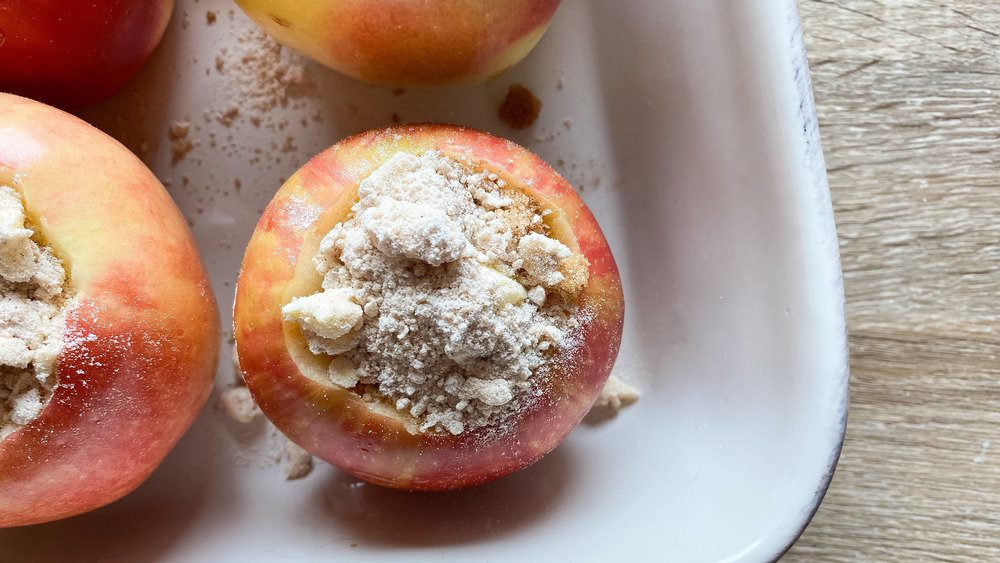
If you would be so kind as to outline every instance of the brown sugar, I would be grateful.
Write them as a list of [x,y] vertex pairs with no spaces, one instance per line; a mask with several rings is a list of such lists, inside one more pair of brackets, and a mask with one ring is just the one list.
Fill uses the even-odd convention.
[[497,116],[515,130],[522,130],[531,126],[538,118],[542,104],[540,100],[532,94],[530,90],[519,84],[514,84],[509,87],[507,95],[503,103],[499,107]]

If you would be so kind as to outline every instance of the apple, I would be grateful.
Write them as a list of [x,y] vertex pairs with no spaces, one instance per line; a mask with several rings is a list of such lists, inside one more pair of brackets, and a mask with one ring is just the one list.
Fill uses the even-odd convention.
[[558,6],[560,0],[506,0],[502,2],[459,0],[414,1],[410,0],[236,0],[237,4],[272,37],[325,65],[355,78],[374,83],[396,85],[438,85],[480,82],[500,74],[524,58],[539,41]]
[[[442,124],[420,124],[366,132],[347,138],[315,157],[288,179],[267,207],[248,246],[239,278],[234,311],[235,337],[242,374],[253,397],[267,417],[290,438],[312,454],[367,481],[401,489],[432,490],[452,489],[484,483],[527,466],[558,445],[590,409],[607,379],[618,352],[623,324],[624,300],[617,267],[597,221],[569,184],[541,159],[520,146],[480,131]],[[537,385],[542,395],[531,407],[513,416],[503,432],[491,432],[489,426],[456,434],[410,431],[394,412],[370,407],[356,391],[318,382],[324,369],[321,358],[309,353],[297,324],[283,320],[282,309],[292,298],[317,292],[322,280],[312,261],[324,235],[347,218],[356,201],[359,183],[398,151],[419,155],[429,150],[473,162],[535,199],[542,208],[549,210],[550,235],[589,260],[589,280],[577,298],[580,309],[590,313],[576,332],[582,344],[574,349],[574,356]]]
[[78,118],[36,101],[0,93],[0,184],[15,188],[23,198],[26,215],[63,264],[74,302],[69,306],[57,366],[58,383],[38,417],[0,439],[0,528],[40,523],[78,514],[112,502],[136,488],[148,477],[192,423],[210,393],[220,345],[220,325],[216,303],[198,251],[184,217],[151,171],[122,145]]
[[0,5],[0,91],[22,95],[67,109],[71,109],[95,103],[111,96],[124,86],[141,68],[161,39],[173,9],[174,0],[90,0],[82,3],[62,0],[4,0]]

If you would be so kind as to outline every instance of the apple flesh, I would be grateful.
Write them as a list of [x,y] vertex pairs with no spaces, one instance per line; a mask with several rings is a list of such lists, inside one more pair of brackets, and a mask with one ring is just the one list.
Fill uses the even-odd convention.
[[[476,130],[440,124],[423,124],[366,132],[350,137],[312,159],[283,185],[265,211],[248,246],[238,284],[234,314],[236,343],[243,377],[264,414],[291,439],[316,456],[370,482],[403,489],[438,490],[464,487],[484,483],[527,466],[560,443],[589,410],[609,375],[619,349],[623,323],[624,301],[617,267],[607,243],[593,215],[567,182],[537,156],[510,142]],[[373,410],[352,390],[322,384],[307,374],[318,372],[318,358],[309,354],[297,325],[283,320],[281,308],[295,297],[316,292],[322,281],[312,262],[324,234],[347,217],[357,198],[358,184],[400,150],[417,155],[435,149],[444,155],[471,160],[535,199],[545,209],[553,210],[546,218],[552,236],[589,259],[589,281],[578,297],[579,307],[589,313],[576,335],[582,343],[567,362],[538,385],[542,393],[538,403],[513,417],[503,433],[491,433],[489,426],[457,434],[411,433],[394,414]]]
[[86,123],[59,110],[18,96],[0,94],[0,182],[15,188],[23,197],[26,214],[64,265],[75,304],[69,308],[63,338],[65,345],[57,363],[58,385],[38,417],[0,441],[0,528],[38,523],[78,514],[112,502],[136,488],[148,477],[191,424],[208,397],[218,357],[220,334],[218,312],[208,279],[186,221],[156,177],[126,148]]
[[411,0],[236,0],[243,10],[272,37],[325,65],[355,78],[374,83],[396,85],[437,85],[481,82],[501,73],[524,58],[539,41],[558,6],[560,0],[506,0],[502,2],[486,2],[470,0],[441,0],[415,2]]
[[175,0],[93,0],[85,2],[58,0],[4,0],[0,5],[0,91],[22,95],[66,109],[71,109],[95,103],[111,96],[124,86],[141,68],[161,39],[172,11]]

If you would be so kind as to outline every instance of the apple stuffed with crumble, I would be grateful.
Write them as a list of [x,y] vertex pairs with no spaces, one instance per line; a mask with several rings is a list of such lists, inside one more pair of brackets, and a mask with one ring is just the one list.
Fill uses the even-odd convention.
[[625,306],[617,267],[596,220],[576,193],[551,167],[522,147],[477,130],[441,124],[422,124],[365,132],[349,138],[318,155],[287,180],[266,209],[249,244],[239,278],[234,313],[236,343],[243,378],[263,412],[288,437],[318,457],[370,482],[403,489],[442,490],[481,484],[527,466],[558,445],[590,409],[608,377],[620,346]]
[[194,420],[210,393],[220,345],[219,313],[201,259],[185,220],[162,185],[141,161],[116,141],[77,118],[44,104],[8,94],[0,95],[0,283],[0,528],[39,523],[79,514],[114,501],[136,488],[150,475]]

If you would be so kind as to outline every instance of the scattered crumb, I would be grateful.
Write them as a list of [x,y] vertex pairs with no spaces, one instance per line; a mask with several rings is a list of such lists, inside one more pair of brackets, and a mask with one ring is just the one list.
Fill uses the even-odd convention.
[[285,447],[286,459],[285,472],[287,480],[294,480],[302,478],[308,475],[313,470],[313,458],[308,452],[290,440],[286,440]]
[[625,382],[615,375],[613,373],[608,379],[604,387],[600,393],[593,407],[601,407],[608,406],[612,409],[616,410],[634,403],[639,399],[640,395],[639,391]]
[[186,156],[195,146],[187,137],[191,124],[187,121],[176,121],[171,126],[168,132],[168,136],[171,141],[171,149],[173,154],[172,163],[176,164]]
[[294,52],[285,48],[257,27],[245,31],[238,36],[235,45],[221,49],[215,60],[215,69],[229,79],[232,89],[230,93],[233,99],[239,99],[252,124],[257,127],[267,120],[267,114],[276,107],[286,107],[300,99],[317,97],[319,88],[305,66],[306,59]]
[[170,139],[174,140],[183,138],[188,135],[190,128],[190,123],[187,121],[175,121],[171,126],[168,134]]
[[538,118],[542,104],[540,100],[533,95],[531,91],[519,84],[513,84],[509,88],[505,99],[498,109],[498,117],[513,129],[520,130],[530,127]]
[[217,18],[217,14],[216,13],[211,11],[207,11],[206,14],[206,21],[208,25],[212,25],[216,23]]
[[224,112],[216,117],[216,119],[219,123],[228,128],[231,127],[240,115],[240,109],[236,105],[228,109]]
[[237,421],[243,423],[251,423],[263,414],[252,398],[247,387],[235,387],[224,392],[220,395],[219,402],[220,407],[232,418]]
[[319,88],[313,79],[307,73],[305,67],[299,64],[288,65],[285,74],[279,78],[285,88],[285,94],[291,99],[310,97],[315,97]]

